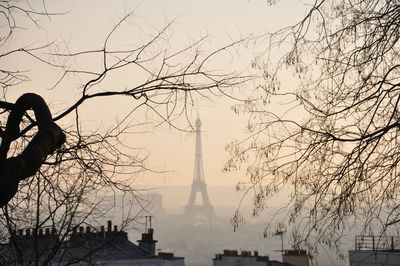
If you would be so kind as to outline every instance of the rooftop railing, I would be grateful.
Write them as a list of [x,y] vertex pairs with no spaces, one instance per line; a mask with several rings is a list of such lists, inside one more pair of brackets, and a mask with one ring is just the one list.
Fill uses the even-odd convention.
[[355,249],[358,250],[362,250],[383,251],[400,251],[400,236],[356,236],[355,239]]

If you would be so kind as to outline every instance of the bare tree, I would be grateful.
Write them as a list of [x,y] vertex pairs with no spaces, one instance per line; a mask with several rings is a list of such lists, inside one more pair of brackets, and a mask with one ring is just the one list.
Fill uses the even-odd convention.
[[[143,209],[134,183],[137,176],[148,170],[145,165],[146,156],[124,143],[124,139],[136,125],[135,116],[138,110],[145,109],[159,116],[162,123],[173,125],[174,118],[189,118],[196,99],[218,95],[224,95],[232,88],[247,82],[251,78],[234,72],[213,70],[210,63],[220,56],[228,54],[233,55],[235,47],[242,41],[232,43],[211,52],[202,51],[201,47],[206,37],[178,49],[168,47],[171,23],[165,25],[140,43],[133,37],[131,46],[119,47],[115,38],[121,28],[129,26],[133,14],[127,14],[118,21],[100,45],[93,44],[93,50],[73,51],[54,42],[32,46],[12,47],[13,34],[23,28],[18,25],[20,20],[28,21],[30,26],[40,25],[41,21],[58,14],[51,14],[44,5],[41,11],[36,10],[24,1],[0,1],[0,16],[8,23],[0,38],[0,81],[3,93],[0,105],[2,121],[10,121],[1,125],[0,191],[2,198],[0,224],[2,236],[12,242],[16,262],[24,265],[24,256],[15,235],[15,229],[32,228],[36,230],[42,227],[49,227],[58,236],[52,247],[53,252],[43,254],[38,250],[30,262],[36,265],[48,263],[55,254],[61,243],[81,224],[105,220],[110,210],[117,204],[115,199],[110,202],[108,195],[124,194],[129,204],[123,204],[122,229],[131,226]],[[78,89],[79,97],[68,105],[51,107],[51,113],[42,97],[34,94],[25,94],[15,103],[8,101],[7,96],[14,87],[22,85],[31,78],[23,65],[14,68],[2,63],[14,56],[26,56],[59,74],[50,93],[56,93],[66,79],[73,77],[84,81]],[[105,130],[84,129],[81,123],[81,108],[90,104],[95,99],[110,98],[122,96],[130,106],[128,114]],[[112,84],[113,74],[123,75],[130,85],[123,88],[116,86],[105,89],[103,84]],[[135,81],[135,73],[141,73],[141,82]],[[90,64],[82,66],[83,60],[89,60]],[[30,112],[31,107],[35,113],[34,118]],[[40,150],[44,142],[46,149]],[[25,165],[31,166],[26,172]],[[36,109],[37,101],[41,105]]]
[[[246,164],[249,183],[239,184],[239,188],[248,191],[255,190],[254,214],[258,215],[266,206],[271,198],[277,197],[280,191],[290,191],[288,204],[283,207],[286,215],[278,215],[267,228],[266,233],[272,232],[274,223],[292,228],[300,241],[307,241],[314,246],[324,242],[333,247],[338,247],[339,241],[345,232],[354,231],[381,234],[389,231],[396,232],[400,220],[399,195],[399,114],[400,86],[399,27],[400,1],[356,1],[314,0],[303,19],[294,25],[260,37],[268,47],[254,59],[253,67],[262,71],[265,78],[265,85],[257,87],[255,91],[258,99],[236,107],[235,111],[249,114],[249,139],[232,143],[229,147],[231,158],[224,169],[228,171]],[[237,226],[241,219],[238,213],[233,221]]]

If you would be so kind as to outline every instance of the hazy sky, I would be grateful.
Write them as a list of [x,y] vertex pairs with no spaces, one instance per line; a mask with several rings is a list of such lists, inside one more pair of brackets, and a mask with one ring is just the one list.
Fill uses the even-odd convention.
[[[47,9],[52,12],[68,12],[63,15],[52,17],[43,23],[45,29],[32,30],[16,37],[15,42],[28,43],[32,44],[49,41],[54,41],[66,44],[71,51],[99,46],[115,23],[128,12],[133,11],[136,18],[127,29],[126,36],[127,40],[135,41],[135,31],[146,31],[146,27],[161,27],[167,21],[175,20],[172,29],[172,36],[169,41],[171,47],[183,45],[209,33],[210,38],[207,44],[209,48],[218,47],[238,38],[252,33],[257,34],[274,30],[293,23],[304,13],[305,7],[301,1],[293,0],[281,0],[274,7],[261,0],[205,0],[200,1],[186,0],[151,0],[135,1],[76,0],[72,1],[46,1]],[[242,138],[245,131],[244,126],[246,117],[238,117],[231,110],[231,106],[234,102],[223,99],[214,99],[214,102],[201,102],[198,108],[203,126],[203,151],[206,182],[210,185],[234,185],[240,180],[247,180],[242,171],[224,174],[221,170],[228,157],[224,148],[226,144],[233,140]],[[150,185],[190,185],[192,181],[194,153],[194,135],[175,131],[165,127],[157,129],[154,133],[131,135],[127,140],[130,144],[141,146],[149,152],[150,158],[147,166],[160,170],[171,170],[171,173],[158,175],[149,173],[142,177],[141,182]],[[82,80],[72,78],[59,89],[45,92],[42,88],[48,88],[57,73],[49,73],[39,65],[35,65],[31,74],[35,78],[29,83],[8,95],[11,101],[26,90],[41,93],[55,108],[71,101],[71,92]],[[121,114],[113,112],[106,113],[102,104],[106,104],[113,110],[121,103],[114,99],[111,103],[94,102],[85,107],[87,114],[82,118],[87,126],[102,127]],[[247,68],[251,63],[249,57],[243,56],[242,67]],[[21,58],[9,63],[20,64],[26,62]],[[33,5],[42,3],[42,0],[32,1]],[[33,64],[37,62],[27,62]]]

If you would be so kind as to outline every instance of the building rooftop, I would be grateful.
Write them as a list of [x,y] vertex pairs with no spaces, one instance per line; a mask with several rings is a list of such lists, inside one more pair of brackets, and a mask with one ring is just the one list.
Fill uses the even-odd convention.
[[163,260],[180,259],[184,258],[174,256],[173,253],[166,254],[155,255],[155,244],[157,241],[153,239],[153,229],[150,228],[146,233],[142,234],[142,239],[138,241],[139,245],[130,242],[126,232],[118,230],[117,226],[112,227],[111,221],[108,221],[107,230],[102,226],[98,229],[89,226],[76,228],[67,241],[61,241],[54,230],[45,230],[39,229],[38,231],[30,229],[22,230],[18,230],[10,239],[9,243],[0,244],[0,254],[3,254],[3,258],[0,257],[0,264],[8,263],[15,264],[15,248],[20,249],[24,264],[28,264],[33,263],[36,259],[45,264],[46,261],[54,263],[69,263],[83,262],[90,263],[96,261],[105,261],[128,260],[151,258],[159,258]]
[[399,265],[400,257],[400,236],[355,236],[355,246],[354,250],[349,250],[349,261],[350,265],[357,265],[361,266],[374,265]]
[[373,251],[392,252],[400,252],[400,237],[398,236],[356,236],[355,239],[355,250],[369,250]]
[[264,256],[259,255],[258,251],[254,251],[252,255],[252,251],[246,251],[244,250],[239,253],[237,250],[224,249],[222,254],[216,254],[214,258],[213,257],[214,265],[217,265],[216,262],[224,260],[226,258],[233,258],[237,260],[237,261],[242,260],[246,260],[247,263],[250,263],[248,259],[250,258],[254,259],[252,261],[258,265],[262,262],[262,265],[275,266],[292,266],[292,264],[282,262],[274,260],[270,260],[268,256],[264,255]]

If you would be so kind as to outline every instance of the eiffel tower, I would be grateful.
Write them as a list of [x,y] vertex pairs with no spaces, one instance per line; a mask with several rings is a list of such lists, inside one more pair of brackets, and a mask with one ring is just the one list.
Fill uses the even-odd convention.
[[[204,175],[202,154],[201,139],[201,122],[199,118],[197,118],[195,123],[196,129],[196,137],[195,156],[194,167],[193,182],[191,187],[191,191],[188,202],[185,208],[184,215],[187,219],[192,219],[199,216],[206,217],[209,222],[215,217],[214,209],[210,202],[207,191],[207,186],[205,182]],[[202,200],[201,202],[195,201],[200,194]]]

